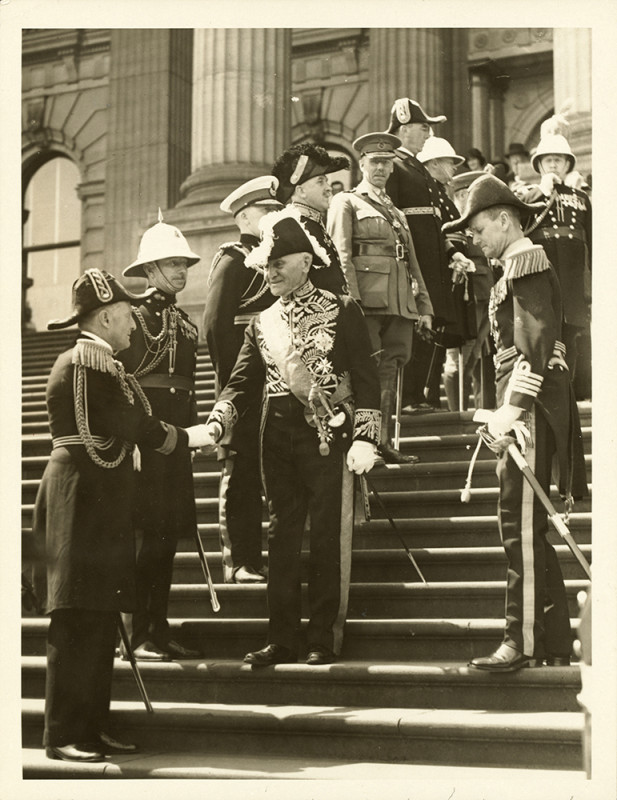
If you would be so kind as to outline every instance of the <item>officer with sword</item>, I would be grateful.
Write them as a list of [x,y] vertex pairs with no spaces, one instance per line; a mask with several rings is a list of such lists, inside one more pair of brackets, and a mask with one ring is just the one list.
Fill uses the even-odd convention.
[[[503,642],[492,655],[473,658],[469,666],[491,672],[511,672],[533,664],[569,665],[572,639],[565,586],[555,551],[547,539],[548,523],[542,497],[524,472],[529,467],[545,497],[550,491],[553,464],[559,466],[554,478],[567,507],[587,492],[580,425],[561,337],[561,295],[558,279],[542,247],[525,237],[521,226],[538,207],[522,202],[500,181],[489,174],[472,182],[461,219],[444,224],[444,233],[468,229],[486,257],[495,260],[501,273],[492,290],[489,308],[491,330],[495,345],[497,410],[483,413],[489,433],[500,452],[497,470],[499,482],[499,528],[507,560],[506,621]],[[525,466],[512,454],[513,435],[520,440],[526,459]]]

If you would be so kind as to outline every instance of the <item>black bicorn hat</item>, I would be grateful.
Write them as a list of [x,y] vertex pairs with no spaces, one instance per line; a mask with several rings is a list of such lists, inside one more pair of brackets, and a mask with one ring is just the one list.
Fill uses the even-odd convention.
[[281,203],[288,202],[297,186],[318,175],[329,174],[344,169],[349,169],[350,165],[349,159],[343,156],[332,156],[321,146],[306,142],[289,148],[282,153],[273,165],[271,172],[280,181],[276,196]]
[[145,298],[150,294],[151,290],[143,294],[133,294],[127,291],[116,279],[112,274],[97,268],[92,268],[85,271],[74,283],[72,289],[72,314],[64,319],[52,320],[47,325],[48,330],[56,330],[69,327],[91,312],[101,307],[123,301],[131,303]]
[[245,266],[264,272],[269,262],[293,253],[308,253],[319,258],[325,266],[330,266],[330,258],[326,250],[306,227],[297,208],[293,204],[285,207],[279,211],[270,212],[263,217],[259,223],[261,238],[260,244],[245,257]]
[[523,221],[541,209],[546,207],[545,203],[527,204],[520,200],[501,180],[490,174],[484,174],[472,182],[469,187],[469,191],[465,207],[460,218],[444,224],[441,229],[446,233],[463,230],[468,226],[471,219],[477,214],[495,206],[510,206],[519,210]]
[[395,134],[403,124],[422,123],[427,123],[431,125],[443,123],[448,119],[445,115],[440,115],[432,117],[426,114],[418,102],[407,97],[395,100],[391,110],[390,121],[387,132]]

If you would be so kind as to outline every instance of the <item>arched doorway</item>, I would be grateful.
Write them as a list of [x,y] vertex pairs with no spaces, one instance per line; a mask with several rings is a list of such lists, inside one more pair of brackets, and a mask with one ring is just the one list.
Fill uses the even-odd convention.
[[32,173],[25,190],[23,212],[24,223],[23,238],[24,284],[27,288],[25,311],[28,327],[37,330],[45,330],[49,319],[67,316],[71,310],[71,286],[81,272],[81,203],[77,191],[80,180],[79,168],[69,159],[59,154],[48,159]]

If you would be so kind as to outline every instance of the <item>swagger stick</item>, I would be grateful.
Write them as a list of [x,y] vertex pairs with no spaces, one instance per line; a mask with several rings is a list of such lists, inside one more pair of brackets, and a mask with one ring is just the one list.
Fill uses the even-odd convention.
[[413,565],[419,576],[424,584],[428,584],[422,573],[414,557],[397,528],[390,514],[387,510],[380,496],[376,490],[370,478],[367,476],[361,476],[366,478],[366,482],[370,490],[377,500],[379,505],[389,522],[392,528],[401,542],[409,559]]
[[195,531],[195,538],[202,571],[208,587],[212,609],[216,613],[220,611],[220,606],[210,573],[202,543],[198,528],[196,526]]
[[140,673],[137,664],[131,645],[129,636],[120,613],[117,613],[117,623],[125,650],[129,661],[142,699],[148,713],[154,713],[154,710],[150,702]]

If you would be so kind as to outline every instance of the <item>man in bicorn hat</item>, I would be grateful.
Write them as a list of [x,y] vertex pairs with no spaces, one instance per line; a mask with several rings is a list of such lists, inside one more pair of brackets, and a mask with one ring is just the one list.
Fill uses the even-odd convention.
[[[251,319],[274,302],[275,298],[270,291],[263,271],[245,266],[245,258],[259,243],[259,221],[267,212],[282,208],[282,204],[276,200],[277,179],[271,175],[251,179],[236,189],[219,205],[222,211],[232,214],[240,232],[239,241],[222,244],[215,255],[210,269],[203,325],[209,352],[216,374],[216,397],[225,389],[243,342],[245,329]],[[235,427],[230,447],[219,447],[219,457],[224,460],[219,491],[219,531],[223,562],[223,578],[226,583],[263,583],[265,579],[262,551],[262,518],[263,512],[258,445],[258,432],[260,401],[256,399]]]
[[433,310],[418,262],[414,245],[404,216],[394,205],[385,190],[387,180],[392,171],[396,147],[401,143],[397,137],[386,133],[369,133],[356,140],[353,146],[360,154],[360,164],[363,180],[353,191],[340,193],[333,198],[328,216],[328,229],[341,256],[341,261],[353,297],[360,302],[365,313],[374,354],[378,357],[381,391],[382,429],[378,451],[387,463],[409,463],[419,460],[416,456],[402,454],[392,446],[392,418],[396,405],[397,372],[410,358],[415,323],[422,330],[431,328]]
[[46,558],[46,607],[50,617],[47,644],[44,745],[49,758],[80,762],[102,761],[106,753],[131,754],[137,746],[116,741],[109,733],[109,712],[114,655],[120,611],[131,611],[135,604],[135,541],[132,514],[136,485],[136,446],[170,460],[180,453],[189,458],[189,447],[203,446],[207,440],[204,425],[186,430],[157,420],[138,382],[125,371],[115,354],[127,348],[135,325],[130,306],[142,299],[125,291],[112,275],[99,269],[89,269],[73,284],[73,312],[70,317],[49,323],[49,329],[61,329],[77,323],[80,332],[74,347],[58,357],[49,377],[46,394],[53,449],[36,498],[33,528]]
[[498,521],[507,560],[506,621],[503,643],[492,655],[472,659],[470,666],[492,672],[510,672],[534,663],[569,664],[572,642],[567,600],[562,574],[554,549],[547,540],[548,522],[546,511],[507,450],[514,429],[518,428],[526,459],[544,491],[550,493],[552,464],[558,464],[557,486],[568,507],[586,492],[580,425],[561,338],[561,296],[559,281],[543,249],[525,237],[521,226],[539,207],[524,204],[498,179],[488,174],[471,183],[467,204],[460,219],[444,226],[446,232],[469,229],[487,258],[498,260],[502,271],[491,292],[489,312],[495,347],[497,410],[491,413],[487,428],[500,452],[497,469],[499,484]]
[[566,357],[578,399],[590,399],[591,393],[590,315],[591,295],[591,202],[586,192],[568,185],[567,177],[574,170],[576,159],[566,138],[559,134],[546,134],[540,141],[532,159],[533,169],[541,175],[540,185],[522,186],[515,193],[527,202],[542,202],[542,207],[530,221],[526,233],[534,243],[542,245],[559,278],[563,301],[563,337],[567,353]]
[[393,202],[406,216],[425,284],[434,309],[433,327],[436,334],[432,337],[415,336],[411,358],[406,365],[403,386],[403,402],[418,411],[428,411],[440,407],[439,386],[447,347],[459,347],[463,340],[458,326],[452,289],[452,273],[449,268],[451,252],[441,229],[439,185],[417,157],[431,133],[432,127],[447,121],[445,116],[428,116],[418,102],[409,98],[398,98],[393,105],[388,132],[399,137],[402,144],[397,149],[393,170],[386,187]]
[[348,293],[349,289],[341,265],[339,255],[326,229],[325,218],[333,194],[328,175],[343,169],[349,169],[349,160],[343,156],[333,157],[322,147],[308,142],[293,146],[282,153],[273,166],[272,173],[279,181],[277,197],[283,204],[290,203],[297,209],[305,226],[327,254],[327,264],[318,255],[314,256],[310,277],[314,286],[336,293]]
[[[178,228],[164,223],[159,210],[159,221],[143,234],[136,260],[122,271],[124,276],[145,278],[151,290],[147,298],[134,306],[133,315],[136,324],[129,348],[120,355],[126,370],[134,374],[158,417],[171,424],[185,426],[197,423],[195,383],[197,328],[186,313],[176,305],[176,296],[186,285],[188,270],[199,260]],[[194,539],[197,522],[191,457],[188,452],[178,452],[175,457],[166,459],[155,453],[144,453],[139,478],[138,501],[135,512],[138,547],[137,560],[137,607],[127,624],[136,659],[150,661],[199,657],[199,651],[187,648],[174,639],[167,619],[167,610],[172,578],[173,563],[178,542],[181,537]]]
[[215,441],[224,442],[249,404],[261,399],[260,451],[263,479],[269,514],[267,591],[269,622],[266,647],[247,654],[244,661],[257,667],[297,661],[301,618],[301,549],[307,515],[310,519],[310,553],[308,563],[309,619],[306,634],[308,649],[307,663],[313,665],[332,663],[341,650],[349,591],[353,521],[353,474],[369,471],[375,462],[380,423],[379,402],[379,380],[363,313],[350,295],[338,295],[315,287],[309,277],[313,258],[327,259],[326,252],[308,230],[296,209],[291,207],[266,215],[261,222],[262,243],[246,257],[247,267],[263,269],[276,302],[251,320],[232,375],[217,401],[207,423]]

